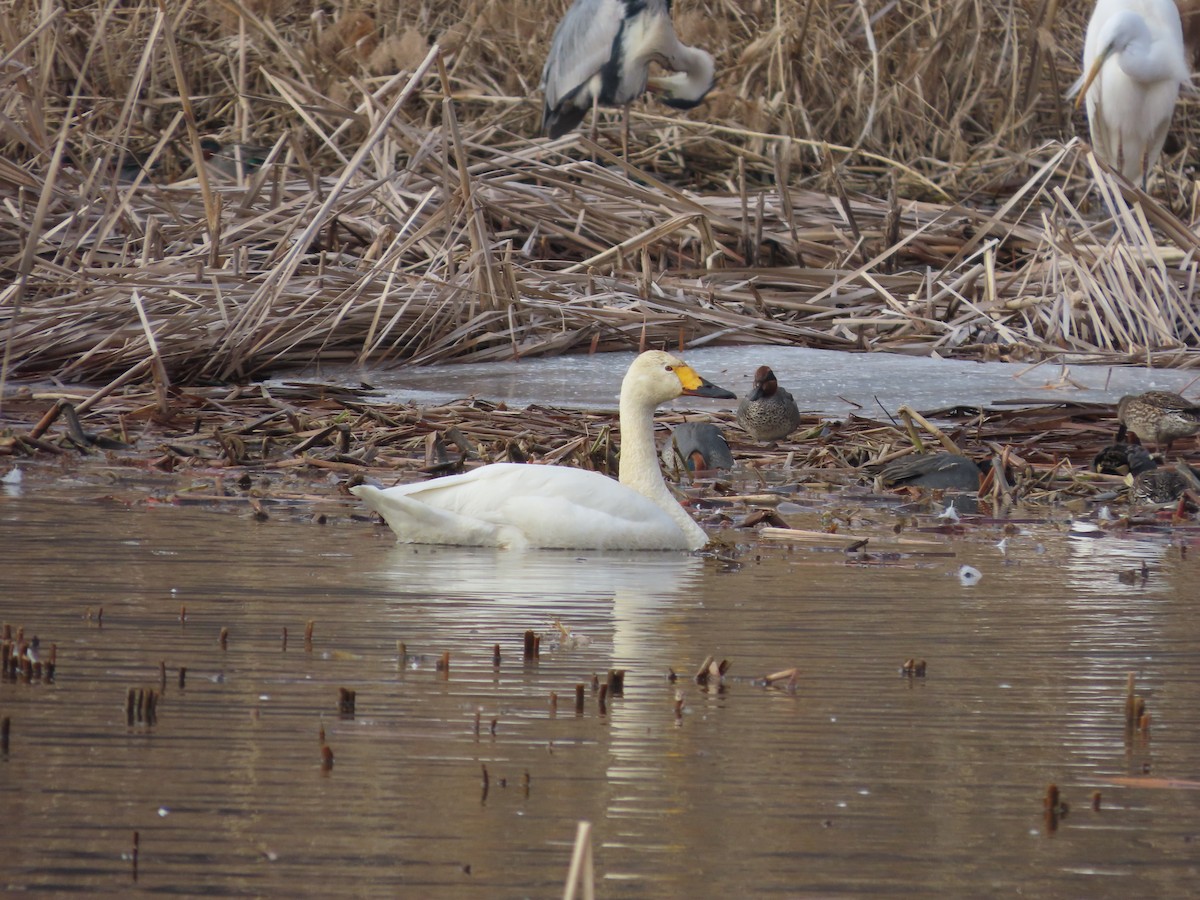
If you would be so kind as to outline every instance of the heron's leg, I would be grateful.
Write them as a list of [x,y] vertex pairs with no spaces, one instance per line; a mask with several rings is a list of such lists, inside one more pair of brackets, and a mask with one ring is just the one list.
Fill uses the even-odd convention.
[[598,119],[599,95],[598,93],[593,96],[592,111],[592,126],[590,138],[594,142],[597,140],[598,132]]

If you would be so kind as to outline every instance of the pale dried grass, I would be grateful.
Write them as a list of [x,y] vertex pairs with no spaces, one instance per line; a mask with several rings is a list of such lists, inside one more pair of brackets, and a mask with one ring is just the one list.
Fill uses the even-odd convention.
[[[1070,353],[1082,358],[1189,364],[1200,326],[1194,306],[1194,210],[1176,209],[1114,181],[1063,140],[1072,128],[1060,91],[1073,77],[1087,8],[1081,3],[1038,5],[814,2],[676,4],[681,33],[717,54],[721,83],[702,107],[683,117],[650,104],[637,106],[626,160],[614,114],[605,113],[602,140],[531,141],[540,115],[536,84],[554,18],[535,2],[342,5],[331,16],[305,4],[258,3],[74,5],[69,11],[14,2],[1,17],[0,246],[12,282],[0,295],[6,372],[84,380],[130,372],[159,382],[240,377],[316,357],[364,362],[481,359],[638,345],[745,341],[1018,359]],[[197,164],[201,135],[270,147],[268,165],[240,182]],[[1194,128],[1190,99],[1178,115],[1164,193],[1185,208],[1183,162]],[[113,176],[136,151],[156,168],[125,183]]]

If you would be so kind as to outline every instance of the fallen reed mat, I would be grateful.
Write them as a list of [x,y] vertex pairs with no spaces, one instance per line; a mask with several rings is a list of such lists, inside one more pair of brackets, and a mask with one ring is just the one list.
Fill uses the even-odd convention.
[[[264,517],[272,504],[357,504],[346,488],[366,477],[387,485],[424,479],[500,460],[578,466],[615,474],[620,432],[616,414],[535,406],[517,409],[473,399],[423,407],[374,401],[371,390],[285,382],[279,386],[197,387],[162,393],[135,387],[112,393],[93,403],[96,391],[13,385],[0,413],[0,474],[19,467],[24,484],[50,486],[64,477],[94,485],[138,484],[132,499],[149,496],[158,501],[248,505]],[[918,412],[902,407],[896,416],[859,414],[836,420],[807,413],[791,438],[768,447],[754,443],[734,424],[732,412],[698,413],[661,412],[656,418],[661,443],[674,423],[709,420],[723,428],[738,465],[731,473],[667,473],[693,502],[739,498],[735,512],[801,495],[826,503],[894,502],[894,492],[883,501],[872,474],[878,466],[916,452],[950,451],[997,463],[1005,477],[986,479],[978,505],[999,517],[1024,509],[1065,504],[1072,513],[1085,514],[1090,502],[1110,502],[1117,515],[1127,511],[1129,491],[1124,477],[1093,474],[1089,467],[1096,452],[1113,442],[1116,426],[1114,408],[1106,404],[1032,404],[1006,409],[958,408]],[[1200,462],[1195,438],[1175,442],[1169,462]],[[1170,513],[1177,523],[1188,517],[1186,499]]]

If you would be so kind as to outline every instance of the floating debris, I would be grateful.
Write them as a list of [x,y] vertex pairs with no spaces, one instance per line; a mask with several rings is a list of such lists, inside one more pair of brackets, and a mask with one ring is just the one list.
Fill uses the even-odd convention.
[[795,692],[798,681],[799,667],[793,667],[788,669],[782,670],[765,676],[761,679],[761,683],[765,686],[770,687],[782,687],[790,692]]
[[1060,819],[1066,817],[1069,812],[1069,804],[1062,797],[1057,784],[1051,783],[1046,788],[1043,799],[1043,806],[1044,816],[1048,833],[1056,830]]
[[575,649],[591,645],[591,638],[574,631],[557,619],[554,619],[553,624],[559,635],[558,647],[561,649]]
[[977,584],[981,581],[983,576],[980,570],[968,565],[963,564],[957,571],[957,575],[961,583],[965,586],[973,586]]
[[1107,532],[1101,527],[1095,523],[1085,520],[1080,520],[1076,519],[1071,521],[1068,528],[1068,533],[1070,537],[1085,538],[1102,538],[1107,536]]
[[730,660],[722,660],[718,665],[713,656],[708,656],[694,676],[695,683],[704,686],[711,684],[720,685],[731,664]]
[[523,658],[527,661],[538,659],[540,648],[540,637],[534,630],[525,630],[523,640]]
[[955,502],[953,500],[935,517],[940,520],[944,520],[951,523],[956,523],[960,521],[960,516],[955,506]]

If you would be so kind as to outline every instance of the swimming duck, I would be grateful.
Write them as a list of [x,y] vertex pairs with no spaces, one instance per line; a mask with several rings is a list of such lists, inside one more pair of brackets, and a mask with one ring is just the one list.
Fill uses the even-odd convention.
[[981,484],[982,471],[978,464],[967,457],[951,453],[941,452],[932,454],[910,455],[887,464],[879,472],[880,481],[885,488],[895,488],[911,486],[935,489],[949,489],[965,491],[978,491]]
[[730,448],[719,428],[711,423],[696,422],[678,424],[672,431],[662,450],[662,458],[669,471],[679,466],[680,462],[690,471],[729,469],[735,465]]
[[756,372],[752,391],[737,407],[737,424],[758,441],[766,442],[786,438],[800,423],[800,413],[794,400],[788,391],[780,387],[772,370],[766,365],[759,367]]
[[363,484],[350,490],[381,515],[402,542],[478,546],[615,550],[700,550],[707,542],[707,536],[669,492],[658,463],[653,431],[653,413],[657,406],[682,395],[734,399],[733,394],[704,380],[680,359],[661,351],[647,351],[636,358],[623,379],[620,395],[621,447],[618,482],[596,472],[564,467],[497,462],[466,473],[383,490]]
[[1158,449],[1169,449],[1175,439],[1193,435],[1200,431],[1200,407],[1176,393],[1164,391],[1149,391],[1138,395],[1125,395],[1118,401],[1117,414],[1119,422],[1143,439],[1153,438]]

